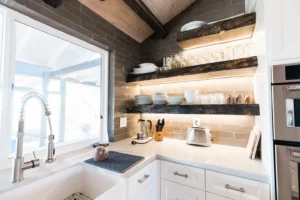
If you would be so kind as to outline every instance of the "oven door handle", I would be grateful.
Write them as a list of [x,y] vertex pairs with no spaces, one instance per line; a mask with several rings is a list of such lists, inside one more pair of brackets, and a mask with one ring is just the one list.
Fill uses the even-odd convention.
[[297,86],[294,85],[292,86],[285,86],[284,89],[285,92],[299,91],[300,91],[300,86],[296,85]]

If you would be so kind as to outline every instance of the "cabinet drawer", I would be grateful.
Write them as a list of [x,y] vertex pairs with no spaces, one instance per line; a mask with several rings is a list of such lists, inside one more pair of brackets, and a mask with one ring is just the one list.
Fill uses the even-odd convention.
[[213,194],[206,192],[206,200],[229,200],[231,199],[227,198]]
[[200,190],[185,186],[172,182],[165,180],[161,180],[161,200],[205,200],[205,192]]
[[268,200],[270,199],[269,192],[269,185],[265,183],[250,180],[233,176],[223,174],[210,171],[206,170],[206,191],[236,200]]
[[132,200],[156,200],[156,193],[154,192],[155,190],[155,183],[152,183],[150,184],[143,189],[140,193],[135,196]]
[[128,179],[128,199],[132,199],[134,197],[147,186],[152,183],[156,184],[157,168],[156,166],[158,161],[154,161],[148,165],[133,175]]
[[164,179],[168,180],[198,189],[205,190],[205,175],[204,170],[192,167],[182,165],[168,162],[164,161],[161,161],[161,178]]

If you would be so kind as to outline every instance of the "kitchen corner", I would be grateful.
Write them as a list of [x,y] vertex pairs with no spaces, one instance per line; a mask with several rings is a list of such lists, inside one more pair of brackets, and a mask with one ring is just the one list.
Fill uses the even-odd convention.
[[299,11],[300,1],[268,0],[6,0],[0,1],[0,132],[0,200],[229,200],[281,200],[300,199],[300,39],[300,28],[295,25],[300,17]]
[[[134,155],[142,156],[146,158],[134,166],[124,173],[118,173],[103,169],[98,168],[98,170],[104,173],[117,177],[119,182],[132,176],[155,160],[165,161],[191,167],[239,177],[268,184],[269,182],[269,176],[263,164],[260,160],[250,160],[247,156],[247,150],[244,148],[213,144],[210,148],[186,145],[185,141],[165,138],[163,141],[152,141],[146,144],[136,145],[131,144],[132,138],[109,144],[109,150]],[[24,181],[16,184],[10,183],[11,174],[10,170],[1,171],[0,196],[11,191],[13,192],[19,188],[38,182],[48,177],[72,168],[78,165],[82,165],[83,161],[93,157],[95,149],[91,147],[58,156],[55,163],[48,165],[44,165],[37,169],[32,170],[26,173]],[[90,167],[95,168],[95,167],[89,165]]]

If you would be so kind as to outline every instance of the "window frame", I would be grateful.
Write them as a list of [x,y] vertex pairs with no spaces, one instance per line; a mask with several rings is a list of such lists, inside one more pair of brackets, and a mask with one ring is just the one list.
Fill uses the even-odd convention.
[[[108,70],[109,72],[108,66],[109,52],[68,34],[26,16],[10,9],[4,6],[0,5],[0,13],[2,13],[4,17],[3,22],[2,55],[0,55],[1,63],[0,76],[3,80],[2,85],[0,79],[0,87],[2,87],[2,93],[0,97],[2,100],[1,105],[2,109],[0,121],[0,170],[11,167],[12,159],[10,152],[10,143],[12,131],[12,110],[13,106],[12,101],[14,89],[13,88],[15,72],[15,52],[16,32],[14,23],[17,22],[21,23],[59,38],[97,53],[101,54],[102,58],[101,89],[101,114],[102,118],[100,121],[100,135],[96,137],[87,139],[81,139],[76,141],[66,142],[56,144],[56,153],[57,155],[80,149],[87,147],[96,142],[102,141],[103,142],[108,142]],[[36,153],[39,158],[44,158],[46,153],[46,147],[39,148]],[[25,160],[32,159],[32,154],[24,154]]]

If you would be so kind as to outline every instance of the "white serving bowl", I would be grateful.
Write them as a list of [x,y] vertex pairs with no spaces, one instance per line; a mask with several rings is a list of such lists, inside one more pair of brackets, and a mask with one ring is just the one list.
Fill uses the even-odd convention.
[[184,97],[180,96],[168,96],[168,101],[183,101],[184,99]]
[[155,95],[154,98],[156,100],[167,100],[168,97],[165,95]]
[[206,22],[202,21],[193,21],[191,22],[190,22],[186,24],[181,28],[181,32],[190,30],[194,29],[199,28],[207,24]]
[[158,67],[153,63],[142,63],[138,65],[142,68],[154,67]]

